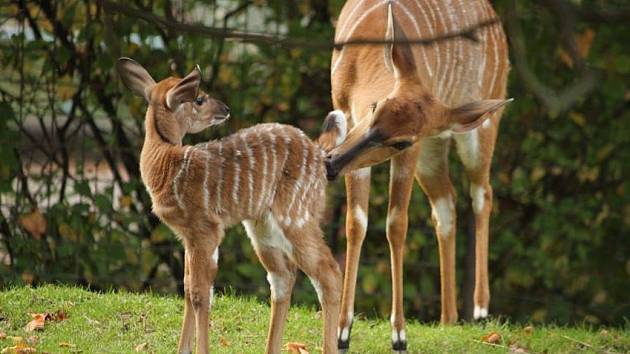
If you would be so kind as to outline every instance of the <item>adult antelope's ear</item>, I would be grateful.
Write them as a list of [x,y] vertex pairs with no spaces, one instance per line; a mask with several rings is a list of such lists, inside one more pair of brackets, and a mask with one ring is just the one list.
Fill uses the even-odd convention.
[[118,59],[116,66],[118,72],[125,86],[131,90],[135,94],[144,98],[148,103],[151,90],[155,87],[156,83],[154,79],[150,75],[141,65],[132,59],[124,57]]
[[389,71],[393,74],[398,81],[401,77],[410,78],[415,78],[417,75],[416,67],[411,45],[403,42],[408,40],[401,26],[394,16],[393,7],[393,1],[388,1],[387,26],[385,37],[385,41],[395,42],[397,43],[386,43],[384,49],[384,58],[385,64]]
[[463,133],[476,128],[484,122],[489,116],[493,112],[497,110],[513,100],[513,98],[505,100],[492,99],[486,100],[482,100],[466,104],[449,110],[448,113],[448,119],[449,129],[456,133]]
[[181,81],[174,87],[169,90],[166,95],[166,103],[168,108],[173,111],[176,111],[181,104],[194,101],[198,94],[199,87],[201,82],[201,72],[199,66],[196,66],[188,75],[181,79]]

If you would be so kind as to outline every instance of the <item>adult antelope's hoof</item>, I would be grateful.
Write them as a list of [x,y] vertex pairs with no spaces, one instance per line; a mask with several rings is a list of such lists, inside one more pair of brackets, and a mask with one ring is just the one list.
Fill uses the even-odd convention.
[[407,352],[407,344],[406,340],[404,341],[393,341],[392,344],[392,352],[396,354],[406,354]]

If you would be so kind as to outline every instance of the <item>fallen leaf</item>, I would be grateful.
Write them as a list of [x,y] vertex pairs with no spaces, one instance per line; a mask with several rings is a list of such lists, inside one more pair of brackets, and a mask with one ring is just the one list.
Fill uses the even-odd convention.
[[44,327],[47,314],[43,314],[39,313],[41,314],[30,314],[33,318],[33,320],[28,323],[25,328],[26,332],[31,332],[35,330],[43,330]]
[[231,343],[223,336],[220,336],[219,339],[220,345],[224,347],[230,347]]
[[76,345],[72,343],[68,342],[61,342],[57,345],[59,345],[59,347],[66,348],[74,348]]
[[5,348],[0,352],[2,354],[25,354],[36,353],[36,349],[32,347],[31,347],[26,343],[23,341],[21,337],[12,337],[15,338],[19,338],[20,340],[14,346]]
[[34,209],[31,213],[22,215],[18,220],[18,223],[34,238],[39,240],[46,232],[47,226],[47,222],[42,213],[38,209]]
[[532,334],[534,330],[534,327],[530,325],[529,325],[525,327],[524,326],[523,331],[527,334]]
[[147,341],[136,346],[135,349],[136,352],[142,352],[147,350],[148,349],[148,345]]
[[481,337],[481,340],[484,342],[492,344],[499,344],[501,341],[501,335],[494,331],[489,333],[488,334]]
[[58,310],[57,312],[51,315],[51,320],[56,321],[62,321],[67,319],[68,317],[64,311],[62,310]]
[[5,332],[1,331],[0,332],[0,340],[3,340],[7,338],[7,336]]
[[304,343],[296,342],[289,342],[285,344],[285,348],[289,353],[294,354],[309,354]]

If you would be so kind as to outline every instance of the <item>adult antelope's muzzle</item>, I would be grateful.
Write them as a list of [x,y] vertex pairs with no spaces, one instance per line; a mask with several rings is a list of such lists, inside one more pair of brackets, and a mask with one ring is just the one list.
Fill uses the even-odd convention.
[[[350,165],[356,158],[362,155],[365,151],[371,147],[380,146],[382,140],[382,136],[377,130],[371,130],[354,145],[344,151],[345,143],[334,149],[325,161],[325,165],[327,172],[327,178],[331,181],[335,179],[338,175],[343,173],[346,171],[346,167]],[[335,153],[340,150],[342,152]]]

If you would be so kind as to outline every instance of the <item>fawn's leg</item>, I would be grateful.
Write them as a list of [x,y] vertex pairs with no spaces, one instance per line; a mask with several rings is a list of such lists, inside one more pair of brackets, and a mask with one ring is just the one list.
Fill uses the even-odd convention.
[[321,306],[324,321],[323,332],[323,354],[338,353],[336,329],[339,317],[341,286],[341,275],[338,265],[323,238],[323,233],[318,224],[313,218],[301,227],[291,226],[283,228],[286,235],[293,245],[293,259],[298,266],[310,279],[317,292]]
[[266,347],[266,354],[277,354],[281,353],[282,347],[282,339],[288,312],[290,306],[291,294],[295,282],[296,272],[296,267],[282,248],[276,246],[289,243],[279,227],[273,228],[264,221],[244,221],[243,223],[260,261],[267,271],[267,279],[270,285],[271,295],[271,314]]
[[[198,354],[205,354],[209,352],[208,338],[209,322],[209,315],[211,291],[217,271],[217,264],[213,256],[220,240],[222,239],[222,229],[217,225],[212,225],[206,233],[199,232],[191,236],[184,237],[184,244],[189,261],[189,282],[185,296],[189,299],[191,308],[194,313],[196,328],[196,345]],[[205,234],[209,236],[201,236]]]
[[185,298],[184,314],[180,338],[178,348],[178,353],[183,354],[188,354],[192,353],[195,327],[194,320],[194,313],[189,295],[190,283],[190,254],[185,250],[184,269],[184,288]]
[[348,173],[345,178],[347,197],[346,228],[346,255],[341,308],[341,312],[339,316],[338,343],[339,350],[348,350],[350,341],[350,334],[353,320],[357,275],[362,243],[365,237],[367,230],[367,217],[369,201],[370,183],[370,168],[364,168]]

